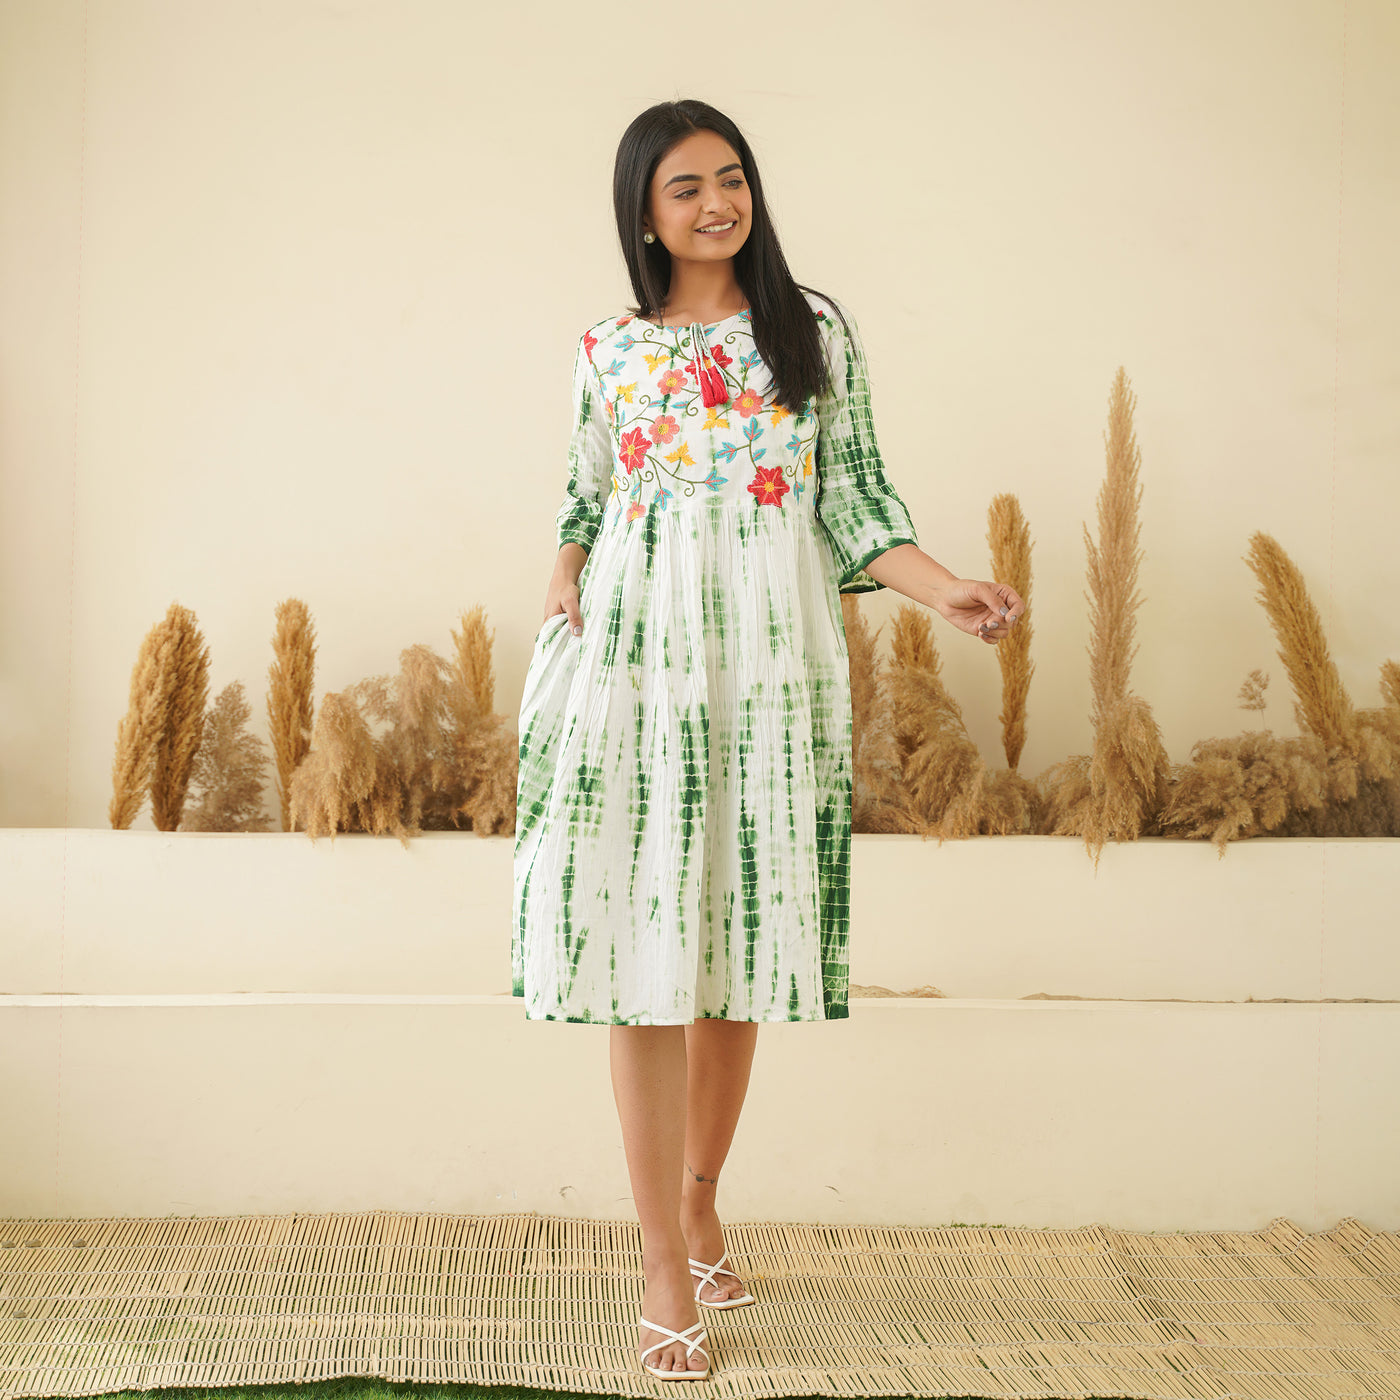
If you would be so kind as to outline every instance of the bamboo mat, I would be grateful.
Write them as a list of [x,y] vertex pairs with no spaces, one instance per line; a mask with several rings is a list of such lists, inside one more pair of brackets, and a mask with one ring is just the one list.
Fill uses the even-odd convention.
[[1400,1395],[1400,1233],[1376,1233],[1352,1218],[1310,1236],[1282,1217],[1256,1233],[1151,1234],[1088,1226],[1074,1230],[725,1224],[727,1248],[759,1304],[726,1312],[703,1309],[713,1372],[706,1382],[660,1382],[639,1369],[637,1317],[643,1286],[638,1225],[528,1213],[471,1216],[380,1212],[208,1218],[0,1220],[0,1397],[97,1394],[118,1389],[259,1384],[362,1376],[409,1382],[463,1382],[618,1395],[1140,1397],[1144,1400],[1366,1400]]

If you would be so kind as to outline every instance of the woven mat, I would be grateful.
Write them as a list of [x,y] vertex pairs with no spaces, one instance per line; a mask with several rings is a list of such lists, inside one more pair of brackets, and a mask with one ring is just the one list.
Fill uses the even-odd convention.
[[1141,1397],[1145,1400],[1369,1400],[1400,1395],[1400,1233],[1376,1233],[1348,1216],[1334,1230],[1308,1235],[1282,1217],[1256,1233],[1149,1234],[1108,1229],[910,1228],[726,1223],[726,1247],[759,1304],[728,1311],[703,1310],[713,1370],[706,1382],[660,1382],[639,1368],[637,1317],[643,1289],[638,1225],[533,1214],[469,1215],[376,1212],[215,1218],[0,1220],[0,1397],[97,1394],[119,1389],[305,1382],[354,1375],[409,1382],[461,1382],[619,1395],[698,1393],[749,1396]]

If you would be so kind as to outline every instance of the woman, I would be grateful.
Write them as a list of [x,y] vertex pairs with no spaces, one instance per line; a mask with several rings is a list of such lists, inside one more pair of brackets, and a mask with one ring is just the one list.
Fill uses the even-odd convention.
[[639,115],[622,137],[614,170],[615,217],[638,306],[590,326],[575,352],[570,477],[557,518],[559,549],[521,703],[512,977],[530,1018],[611,1024],[610,1069],[643,1240],[642,1366],[665,1379],[704,1379],[710,1368],[698,1311],[755,1303],[727,1258],[714,1194],[746,1093],[759,1022],[847,1017],[851,706],[841,593],[893,587],[993,645],[1025,609],[1008,586],[958,579],[920,550],[906,508],[884,474],[871,417],[863,351],[854,323],[835,301],[793,282],[768,214],[753,153],[737,126],[710,105],[690,100],[660,103]]

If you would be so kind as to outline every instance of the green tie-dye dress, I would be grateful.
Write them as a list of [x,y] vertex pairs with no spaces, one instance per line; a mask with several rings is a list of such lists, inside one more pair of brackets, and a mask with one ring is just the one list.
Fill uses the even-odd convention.
[[832,368],[832,390],[795,415],[771,400],[772,375],[756,350],[749,310],[714,324],[662,328],[628,314],[596,323],[580,338],[574,366],[570,478],[557,518],[559,543],[574,540],[589,552],[580,580],[583,635],[574,637],[562,612],[546,620],[535,641],[521,702],[512,949],[513,993],[524,998],[527,1018],[623,1024],[686,1024],[698,1018],[762,1021],[837,1019],[848,1016],[851,710],[848,654],[839,594],[879,588],[863,567],[886,549],[917,540],[907,509],[885,476],[872,421],[865,359],[854,321],[843,307],[807,292]]

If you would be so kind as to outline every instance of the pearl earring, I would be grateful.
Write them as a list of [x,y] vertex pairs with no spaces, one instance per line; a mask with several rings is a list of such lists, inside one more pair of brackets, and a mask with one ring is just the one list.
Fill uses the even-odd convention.
[[644,233],[644,241],[647,243],[652,243],[655,241],[655,237],[653,233],[649,231]]

